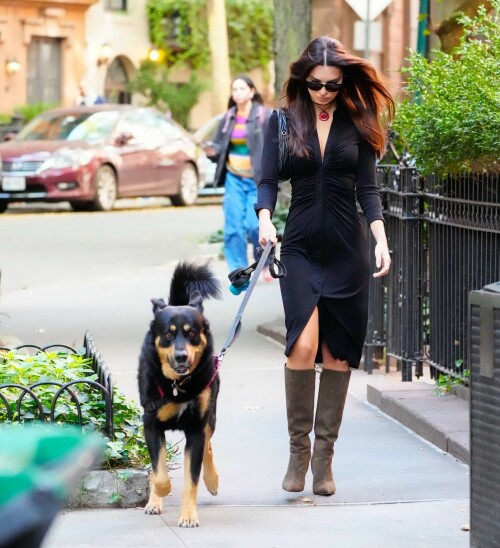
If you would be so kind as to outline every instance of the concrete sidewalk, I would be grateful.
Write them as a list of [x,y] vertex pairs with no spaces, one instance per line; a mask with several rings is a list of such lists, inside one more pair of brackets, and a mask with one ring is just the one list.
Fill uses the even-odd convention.
[[[275,343],[281,331],[256,322],[248,329],[254,314],[249,310],[244,334],[227,357],[221,372],[222,387],[218,404],[218,423],[213,442],[220,483],[219,494],[215,498],[209,495],[201,480],[198,498],[199,529],[178,529],[177,522],[183,483],[183,470],[181,466],[171,472],[172,494],[164,500],[164,514],[146,517],[142,508],[102,510],[67,510],[60,512],[46,538],[42,548],[62,548],[68,546],[100,548],[122,547],[259,548],[297,548],[307,545],[323,548],[420,548],[452,546],[459,548],[469,547],[469,534],[463,530],[469,522],[469,471],[466,465],[416,436],[376,408],[375,404],[394,401],[393,409],[409,409],[408,401],[419,402],[422,416],[432,408],[456,400],[433,397],[433,387],[418,381],[413,391],[390,377],[379,373],[369,376],[363,371],[353,371],[341,435],[335,447],[335,475],[338,493],[331,497],[314,496],[311,489],[312,477],[308,471],[304,493],[286,493],[280,488],[288,453],[283,382],[283,346]],[[367,393],[373,394],[374,403],[368,404]],[[443,427],[432,425],[441,432]]]

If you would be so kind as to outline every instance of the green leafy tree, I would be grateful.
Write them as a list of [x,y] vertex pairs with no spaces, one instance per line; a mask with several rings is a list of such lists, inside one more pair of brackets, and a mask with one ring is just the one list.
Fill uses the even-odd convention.
[[[498,171],[500,155],[500,96],[498,84],[500,80],[500,26],[497,16],[490,15],[483,6],[474,19],[463,15],[459,20],[464,30],[459,46],[450,53],[434,51],[435,57],[431,62],[420,54],[412,54],[409,59],[409,66],[401,70],[409,75],[406,87],[409,96],[398,108],[394,128],[399,134],[411,154],[415,158],[417,167],[423,174],[432,173],[442,175],[468,171]],[[500,0],[492,0],[496,10],[500,9]]]
[[[210,62],[206,0],[149,0],[146,7],[150,28],[150,37],[153,44],[165,52],[166,63],[170,65],[186,64],[194,69],[207,68]],[[273,5],[263,0],[226,0],[226,10],[231,70],[234,74],[256,68],[266,68],[273,55]]]

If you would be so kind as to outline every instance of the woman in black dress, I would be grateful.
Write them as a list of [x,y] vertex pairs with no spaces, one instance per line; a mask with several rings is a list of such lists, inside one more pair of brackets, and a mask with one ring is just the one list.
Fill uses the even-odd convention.
[[[389,122],[394,112],[393,100],[371,64],[365,60],[349,54],[341,43],[328,37],[321,37],[312,41],[297,61],[290,65],[290,76],[285,84],[282,101],[289,125],[288,145],[291,157],[291,203],[281,246],[280,258],[287,270],[287,276],[280,280],[287,332],[285,378],[287,416],[290,439],[290,460],[282,486],[286,491],[297,492],[304,490],[305,477],[310,461],[313,475],[313,493],[320,495],[332,495],[335,491],[332,469],[333,446],[338,436],[352,367],[358,369],[366,332],[368,304],[369,262],[366,232],[357,212],[357,199],[376,241],[375,255],[378,271],[372,275],[378,278],[389,273],[390,261],[379,192],[375,181],[375,162],[384,150],[385,132],[379,119],[382,113]],[[259,239],[262,246],[270,239],[276,244],[276,231],[271,219],[276,203],[278,187],[278,115],[272,113],[266,135],[256,209],[259,219]],[[322,364],[314,430],[315,438],[312,454],[309,435],[313,428],[315,385],[315,363]]]

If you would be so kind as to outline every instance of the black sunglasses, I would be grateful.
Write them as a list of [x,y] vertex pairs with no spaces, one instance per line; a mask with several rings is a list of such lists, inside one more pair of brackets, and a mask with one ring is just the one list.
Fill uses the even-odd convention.
[[309,90],[316,91],[320,91],[324,86],[327,92],[334,92],[340,90],[342,86],[342,83],[338,83],[330,82],[323,83],[318,81],[313,81],[305,80],[306,85]]

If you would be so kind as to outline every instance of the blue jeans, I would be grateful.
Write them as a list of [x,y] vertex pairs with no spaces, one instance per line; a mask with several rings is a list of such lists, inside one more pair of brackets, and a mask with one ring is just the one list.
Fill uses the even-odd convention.
[[240,177],[227,172],[225,180],[225,191],[223,203],[223,208],[225,220],[224,229],[225,256],[230,271],[242,267],[248,267],[247,246],[249,240],[253,246],[255,258],[255,247],[259,248],[258,235],[258,220],[254,208],[254,204],[257,200],[257,189],[253,179]]

